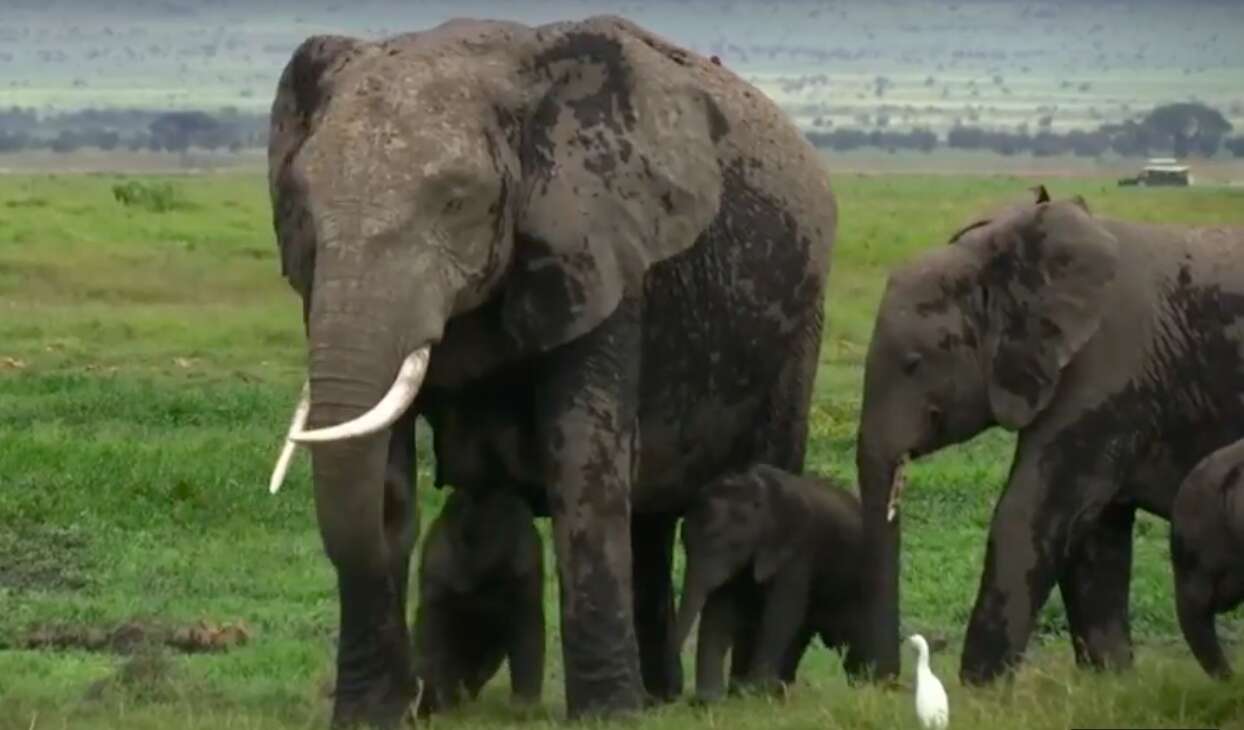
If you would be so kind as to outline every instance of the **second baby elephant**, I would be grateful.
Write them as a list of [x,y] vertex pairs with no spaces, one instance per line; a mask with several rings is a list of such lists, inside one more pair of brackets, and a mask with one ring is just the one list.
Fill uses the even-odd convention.
[[1213,452],[1197,464],[1184,480],[1172,505],[1170,549],[1175,578],[1177,615],[1184,637],[1204,670],[1212,676],[1227,679],[1232,671],[1220,644],[1215,625],[1215,615],[1231,610],[1244,602],[1244,566],[1239,561],[1244,545],[1244,440],[1240,440]]
[[797,475],[763,464],[711,482],[684,517],[682,535],[687,560],[683,593],[678,616],[678,645],[684,643],[698,614],[700,622],[696,656],[696,696],[703,701],[718,698],[724,691],[724,655],[731,650],[731,678],[759,686],[793,681],[798,662],[815,634],[829,647],[847,649],[846,668],[853,676],[863,668],[855,646],[860,606],[862,524],[859,504],[854,494],[822,479]]
[[508,658],[513,697],[522,702],[539,702],[542,690],[545,638],[543,603],[543,547],[527,502],[511,491],[499,489],[472,491],[455,489],[430,527],[423,548],[419,571],[419,604],[415,624],[415,670],[425,683],[424,709],[436,710],[457,704],[464,689],[472,699]]

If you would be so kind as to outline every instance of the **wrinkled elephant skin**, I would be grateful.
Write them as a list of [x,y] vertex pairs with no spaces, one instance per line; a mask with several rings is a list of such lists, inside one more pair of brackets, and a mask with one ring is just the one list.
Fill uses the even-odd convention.
[[[305,430],[289,437],[312,448],[317,517],[327,553],[338,574],[341,615],[334,722],[393,725],[414,693],[405,616],[405,571],[413,541],[413,416],[426,415],[434,430],[438,481],[461,489],[516,488],[552,518],[558,572],[567,708],[571,717],[627,712],[681,692],[681,669],[674,649],[671,568],[676,520],[695,487],[732,468],[762,461],[801,471],[837,212],[822,159],[776,105],[734,73],[619,18],[603,16],[533,27],[498,21],[461,20],[376,42],[337,36],[312,36],[295,51],[281,76],[271,118],[269,177],[284,274],[303,299],[308,342],[310,407]],[[350,432],[350,440],[328,440],[324,427]]]
[[1078,665],[1126,669],[1132,661],[1128,605],[1135,509],[1167,516],[1181,477],[1209,452],[1244,435],[1244,256],[1244,230],[1129,224],[1094,215],[1083,199],[1051,200],[1041,187],[1036,202],[1011,207],[962,229],[955,238],[890,273],[867,356],[857,453],[868,560],[866,593],[871,601],[866,655],[882,677],[897,674],[901,502],[890,520],[903,462],[966,440],[995,425],[1018,432],[1017,448],[1006,486],[992,517],[981,581],[965,639],[960,676],[968,684],[990,682],[1019,662],[1039,611],[1057,582],[1065,604]]

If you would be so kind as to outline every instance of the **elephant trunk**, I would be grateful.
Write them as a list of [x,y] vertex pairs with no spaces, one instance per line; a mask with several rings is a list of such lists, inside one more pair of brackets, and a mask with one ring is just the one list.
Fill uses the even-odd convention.
[[708,594],[711,589],[707,582],[703,570],[698,566],[697,562],[689,559],[686,566],[682,594],[679,604],[676,622],[676,649],[679,653],[684,646],[694,624],[706,604]]
[[[356,553],[368,563],[388,564],[387,548],[383,540],[384,478],[388,455],[388,427],[409,406],[414,394],[407,394],[396,376],[410,359],[398,344],[402,339],[387,317],[395,304],[379,297],[342,304],[316,299],[310,318],[308,378],[309,410],[305,420],[309,430],[291,434],[288,440],[311,445],[314,484],[321,529],[330,558],[355,562],[346,555]],[[366,431],[353,426],[375,414],[378,405],[392,399],[395,389],[406,403],[394,414],[391,401],[388,423],[378,424],[373,417]],[[352,433],[340,438],[343,429]],[[325,433],[338,438],[322,439]]]
[[902,484],[904,457],[897,455],[874,451],[868,429],[861,429],[857,460],[863,516],[864,563],[863,596],[865,607],[859,633],[861,653],[866,664],[870,664],[874,679],[893,679],[900,671],[899,644],[899,577],[901,534],[901,518],[895,508],[895,494]]

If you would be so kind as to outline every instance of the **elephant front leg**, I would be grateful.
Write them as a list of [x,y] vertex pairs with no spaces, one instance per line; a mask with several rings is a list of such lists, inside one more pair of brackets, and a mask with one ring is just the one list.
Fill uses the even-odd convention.
[[805,623],[809,599],[810,577],[806,566],[792,566],[778,572],[764,592],[765,598],[759,633],[752,660],[752,665],[747,676],[748,684],[759,689],[775,689],[779,683],[783,665],[796,641],[798,635]]
[[[961,658],[960,679],[965,685],[987,684],[1020,663],[1037,615],[1066,564],[1068,545],[1076,545],[1086,530],[1096,525],[1101,508],[1092,505],[1108,505],[1115,491],[1110,464],[1076,464],[1074,469],[1058,469],[1058,458],[1024,442],[1022,436],[1008,485],[995,510],[990,527],[984,567]],[[1056,485],[1049,484],[1046,474],[1064,475],[1070,472],[1075,475]],[[1101,445],[1100,454],[1115,454],[1106,443]]]
[[[559,572],[567,709],[571,718],[639,709],[643,705],[638,652],[632,611],[629,488],[622,469],[616,468],[614,461],[629,458],[629,448],[607,433],[568,423],[560,437],[571,447],[552,498],[553,532]],[[592,448],[581,441],[597,442]],[[577,458],[581,448],[586,459]]]
[[421,715],[426,715],[455,706],[459,700],[458,690],[462,683],[460,667],[460,658],[464,651],[457,641],[459,629],[453,623],[454,607],[446,602],[435,599],[431,596],[421,596],[414,627],[415,641],[416,672],[424,684],[424,692],[419,709]]
[[683,688],[682,667],[676,644],[675,624],[676,620],[673,583],[671,578],[677,518],[667,515],[636,515],[632,517],[631,537],[633,563],[634,613],[644,687],[649,697],[658,701],[670,701],[681,695]]
[[814,637],[814,633],[809,627],[800,630],[786,653],[783,657],[778,676],[785,685],[793,685],[796,679],[798,667],[806,651]]
[[732,646],[730,652],[730,694],[737,694],[746,687],[754,656],[758,638],[763,610],[762,586],[757,585],[750,574],[743,574],[733,579],[730,584],[734,602],[736,619]]
[[1118,504],[1106,508],[1093,526],[1077,541],[1058,583],[1067,613],[1077,665],[1103,669],[1126,669],[1132,666],[1133,656],[1129,617],[1129,595],[1132,561],[1134,510],[1133,506]]
[[633,607],[630,491],[635,469],[640,340],[637,302],[625,300],[603,325],[551,354],[533,401],[540,404],[536,420],[550,505],[559,578],[567,713],[572,719],[640,710],[643,698]]

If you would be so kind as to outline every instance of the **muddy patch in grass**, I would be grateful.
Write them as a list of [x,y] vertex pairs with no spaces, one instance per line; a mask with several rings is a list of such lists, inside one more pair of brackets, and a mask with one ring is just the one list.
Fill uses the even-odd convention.
[[176,651],[189,654],[224,652],[246,644],[252,636],[251,630],[244,622],[218,623],[205,620],[182,626],[173,626],[154,621],[131,620],[110,628],[77,624],[57,624],[35,627],[8,648],[34,650],[80,650],[138,656],[156,649]]
[[74,527],[25,526],[21,527],[2,526],[0,530],[0,587],[16,591],[77,591],[88,585],[86,566],[87,538],[81,529]]

